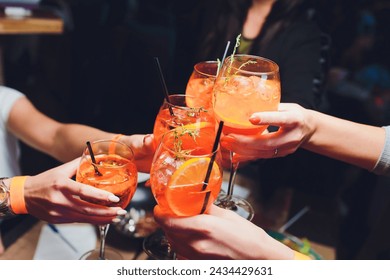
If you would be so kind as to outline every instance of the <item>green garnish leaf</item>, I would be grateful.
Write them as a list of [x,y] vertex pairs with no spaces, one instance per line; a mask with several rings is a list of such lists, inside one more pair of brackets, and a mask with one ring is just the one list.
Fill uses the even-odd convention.
[[199,130],[195,129],[187,129],[182,125],[183,126],[179,129],[175,129],[174,132],[174,145],[175,159],[178,160],[183,159],[187,156],[193,151],[191,150],[184,150],[182,147],[183,143],[181,138],[185,135],[188,135],[193,138],[194,141],[196,141],[196,138],[199,137]]

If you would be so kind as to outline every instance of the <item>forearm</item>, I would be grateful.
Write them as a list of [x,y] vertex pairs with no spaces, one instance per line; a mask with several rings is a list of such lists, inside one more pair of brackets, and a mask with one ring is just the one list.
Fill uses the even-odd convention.
[[309,118],[308,124],[312,126],[313,132],[311,136],[302,146],[304,148],[313,152],[317,153],[342,161],[364,168],[371,171],[375,165],[380,155],[384,145],[385,137],[385,132],[383,128],[376,127],[357,123],[327,115],[314,111],[308,110]]
[[91,127],[83,125],[77,124],[63,124],[56,132],[53,141],[53,152],[52,156],[61,161],[64,162],[74,159],[82,154],[83,150],[86,146],[86,141],[90,141],[92,142],[96,140],[107,139],[112,139],[116,134],[107,132]]

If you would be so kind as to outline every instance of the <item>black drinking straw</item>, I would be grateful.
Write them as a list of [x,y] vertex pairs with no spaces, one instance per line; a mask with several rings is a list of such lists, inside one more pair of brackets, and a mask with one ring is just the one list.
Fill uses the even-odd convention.
[[[169,96],[168,89],[166,85],[164,77],[162,71],[159,61],[158,57],[154,57],[155,62],[158,69],[160,81],[162,85],[165,96],[166,102],[170,102]],[[173,110],[169,104],[168,108],[171,116],[174,116],[174,114]]]
[[89,141],[87,141],[86,144],[90,154],[92,162],[93,162],[93,166],[95,170],[95,174],[101,176],[102,176],[102,175],[98,169],[96,165],[96,161],[94,155],[91,145]]
[[[208,167],[205,178],[204,183],[202,187],[202,191],[203,191],[207,188],[211,173],[214,161],[217,153],[216,153],[219,143],[222,130],[224,123],[223,121],[220,121],[215,140],[213,146],[212,150],[212,154]],[[203,214],[206,209],[209,200],[210,194],[210,192],[207,192],[205,198],[200,214]]]

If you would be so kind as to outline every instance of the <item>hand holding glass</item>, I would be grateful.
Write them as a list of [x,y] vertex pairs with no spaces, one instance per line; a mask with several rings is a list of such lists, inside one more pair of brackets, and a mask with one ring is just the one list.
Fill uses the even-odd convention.
[[[215,83],[213,91],[213,103],[215,118],[219,121],[224,121],[223,134],[233,133],[247,135],[261,133],[268,127],[254,125],[249,122],[250,116],[256,112],[277,110],[281,96],[281,90],[279,72],[279,67],[275,62],[258,56],[248,55],[235,55],[226,58],[223,64]],[[230,151],[231,170],[227,195],[221,195],[216,203],[218,206],[235,211],[240,215],[250,220],[254,217],[254,212],[252,207],[249,202],[239,197],[233,196],[233,189],[235,177],[239,163],[234,163],[232,160],[234,154]]]
[[[130,147],[120,142],[108,140],[102,140],[91,143],[92,152],[92,156],[88,148],[85,149],[81,158],[76,177],[76,181],[86,184],[108,191],[120,198],[119,202],[106,202],[106,203],[91,201],[108,206],[118,206],[124,209],[129,203],[135,192],[137,184],[137,170],[134,161],[134,156]],[[85,259],[122,259],[114,250],[106,251],[105,246],[105,240],[109,225],[99,225],[100,237],[100,249],[89,251],[80,258]]]
[[[215,139],[215,133],[203,130],[185,130],[178,128],[165,134],[164,135],[159,146],[156,151],[151,170],[151,189],[156,200],[162,210],[169,215],[176,216],[191,216],[205,213],[217,197],[221,187],[222,181],[222,174],[221,155],[219,149],[213,152],[213,146]],[[158,259],[172,259],[174,255],[170,248],[169,244],[164,235],[160,235],[160,238],[148,238],[144,244],[144,248],[148,255]],[[206,179],[209,167],[210,164],[210,169],[208,180]]]

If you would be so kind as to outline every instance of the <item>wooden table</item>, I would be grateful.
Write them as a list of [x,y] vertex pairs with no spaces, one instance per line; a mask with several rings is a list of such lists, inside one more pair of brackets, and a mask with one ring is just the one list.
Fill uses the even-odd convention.
[[[43,221],[39,221],[30,229],[25,233],[16,241],[10,246],[6,250],[1,256],[0,254],[0,260],[31,260],[33,259],[41,231],[43,225],[47,224]],[[148,256],[142,251],[142,244],[139,243],[143,240],[131,240],[128,238],[123,240],[122,247],[115,246],[115,250],[119,251],[122,256],[127,260],[142,260],[147,259]],[[117,241],[122,242],[119,238],[111,235],[111,238],[115,238]],[[96,246],[99,246],[98,241]],[[110,244],[108,241],[108,247]]]

